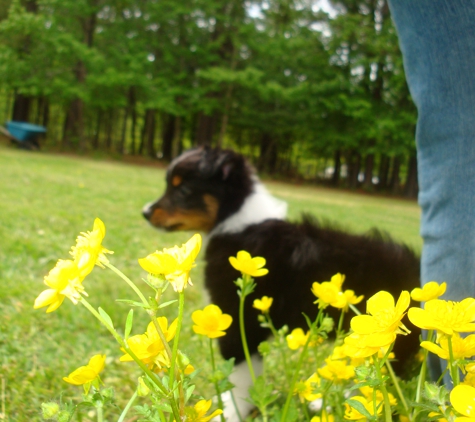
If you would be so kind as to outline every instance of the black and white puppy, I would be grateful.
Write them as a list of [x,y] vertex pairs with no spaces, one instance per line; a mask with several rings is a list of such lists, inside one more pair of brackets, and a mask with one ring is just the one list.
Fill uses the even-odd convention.
[[[207,232],[205,282],[211,301],[232,317],[235,321],[219,341],[221,352],[225,359],[236,357],[237,369],[231,380],[236,386],[234,393],[242,413],[250,411],[250,405],[245,400],[249,383],[237,320],[239,300],[234,282],[240,275],[229,263],[228,258],[245,249],[253,256],[264,256],[269,273],[256,280],[257,288],[246,303],[245,316],[246,333],[251,353],[256,354],[258,345],[268,337],[268,330],[261,328],[257,319],[258,311],[252,308],[253,299],[266,295],[274,299],[270,314],[276,328],[287,324],[290,329],[307,327],[302,313],[315,317],[317,310],[311,290],[312,283],[327,281],[338,272],[346,275],[344,289],[353,289],[357,295],[364,294],[366,299],[381,290],[386,290],[397,298],[402,290],[411,290],[419,285],[419,259],[408,247],[396,243],[376,232],[370,236],[354,235],[320,225],[315,219],[304,216],[300,223],[286,222],[286,204],[270,195],[260,182],[253,169],[243,156],[230,150],[199,147],[185,152],[171,163],[166,174],[167,187],[163,197],[143,208],[143,215],[153,226],[167,230],[194,230]],[[395,370],[401,372],[404,363],[418,348],[418,336],[414,334],[399,338],[394,350],[398,360],[394,363]],[[229,421],[234,418],[228,414]],[[364,303],[360,308],[364,312]]]

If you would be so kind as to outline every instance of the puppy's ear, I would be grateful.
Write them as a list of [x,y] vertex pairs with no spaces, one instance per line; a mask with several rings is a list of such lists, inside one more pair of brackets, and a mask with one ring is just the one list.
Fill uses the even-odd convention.
[[215,170],[216,174],[221,174],[222,180],[227,180],[232,172],[242,166],[244,162],[244,158],[240,155],[230,150],[220,151],[219,157],[215,163]]
[[229,163],[225,163],[222,167],[223,180],[226,180],[234,167],[234,163],[232,162],[227,162]]

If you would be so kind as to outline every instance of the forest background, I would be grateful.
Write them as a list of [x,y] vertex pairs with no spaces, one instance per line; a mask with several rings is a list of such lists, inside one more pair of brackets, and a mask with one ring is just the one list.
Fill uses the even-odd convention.
[[27,121],[47,127],[47,137],[40,142],[47,149],[80,152],[100,151],[121,155],[140,155],[168,161],[188,147],[205,144],[237,149],[251,159],[261,173],[281,177],[325,180],[329,184],[401,194],[411,197],[417,196],[417,164],[414,140],[416,112],[406,85],[401,56],[386,0],[347,0],[322,2],[315,0],[186,0],[0,0],[0,125],[9,120]]

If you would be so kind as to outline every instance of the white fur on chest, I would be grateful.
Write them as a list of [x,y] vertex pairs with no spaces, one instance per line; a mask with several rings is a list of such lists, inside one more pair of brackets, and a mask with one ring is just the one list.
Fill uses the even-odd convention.
[[268,219],[275,219],[284,220],[287,214],[287,203],[272,196],[267,190],[262,183],[256,180],[253,187],[253,191],[245,200],[242,206],[238,211],[216,226],[209,234],[210,237],[216,234],[240,232],[250,225],[260,223]]

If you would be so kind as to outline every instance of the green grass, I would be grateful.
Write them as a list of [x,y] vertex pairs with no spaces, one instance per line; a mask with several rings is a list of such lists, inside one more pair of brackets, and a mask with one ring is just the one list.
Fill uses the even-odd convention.
[[[92,354],[105,353],[108,357],[106,370],[103,378],[108,386],[115,386],[118,406],[122,408],[135,387],[137,372],[132,364],[118,363],[121,353],[113,340],[82,306],[75,306],[68,300],[55,312],[47,314],[42,310],[33,310],[32,305],[37,295],[44,289],[43,278],[59,258],[65,259],[79,232],[91,229],[95,217],[100,217],[106,223],[107,231],[104,245],[115,252],[110,261],[136,281],[144,275],[136,260],[159,248],[181,244],[189,238],[189,233],[163,233],[151,229],[139,214],[142,206],[158,196],[164,188],[164,169],[152,167],[142,167],[115,162],[29,152],[6,148],[0,144],[0,278],[2,285],[0,292],[0,352],[2,369],[0,373],[5,389],[1,393],[7,421],[39,421],[41,402],[59,399],[61,392],[64,400],[79,399],[82,389],[65,384],[61,379],[78,366],[85,365]],[[415,202],[363,195],[326,189],[269,182],[269,191],[289,202],[289,215],[296,219],[301,211],[311,212],[326,219],[336,220],[342,226],[354,232],[363,232],[374,226],[387,230],[394,237],[420,251],[421,243],[418,233],[419,209]],[[118,298],[133,298],[130,289],[109,271],[96,268],[84,283],[92,304],[107,309],[117,327],[123,326],[128,310],[127,306],[114,302]],[[187,324],[183,336],[183,350],[189,352],[197,367],[208,366],[205,343],[191,333],[191,325]],[[203,264],[199,265],[192,275],[195,287],[187,289],[186,321],[193,310],[203,306],[202,277]],[[148,317],[137,312],[134,327],[134,334],[143,332],[148,322]],[[109,420],[117,420],[118,411],[109,415]],[[204,381],[199,381],[198,390],[203,389]]]

